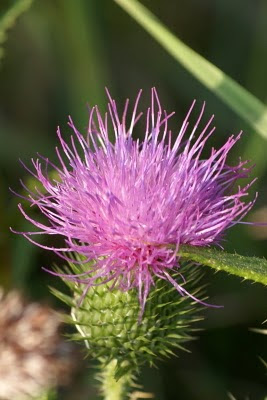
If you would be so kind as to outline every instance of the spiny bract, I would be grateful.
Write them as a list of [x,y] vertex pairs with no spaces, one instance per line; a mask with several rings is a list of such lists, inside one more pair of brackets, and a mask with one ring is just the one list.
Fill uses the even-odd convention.
[[[96,282],[100,285],[89,287],[81,305],[79,301],[84,289],[84,285],[63,279],[70,288],[72,295],[68,296],[54,289],[51,291],[60,299],[71,307],[71,316],[65,316],[65,321],[76,326],[78,333],[70,335],[73,340],[85,342],[89,356],[100,361],[106,365],[113,360],[117,362],[115,375],[117,379],[129,372],[133,373],[137,372],[142,364],[146,363],[153,365],[159,359],[172,355],[177,348],[184,349],[183,343],[191,339],[192,323],[201,319],[199,314],[201,309],[197,303],[189,297],[177,296],[176,289],[157,277],[155,284],[148,297],[141,323],[137,318],[140,306],[135,290],[123,291],[116,289],[110,290],[111,283],[101,284],[101,278]],[[203,296],[203,289],[199,286],[200,274],[193,266],[185,265],[186,286],[194,295]],[[82,264],[70,264],[71,271],[79,274],[86,266]]]

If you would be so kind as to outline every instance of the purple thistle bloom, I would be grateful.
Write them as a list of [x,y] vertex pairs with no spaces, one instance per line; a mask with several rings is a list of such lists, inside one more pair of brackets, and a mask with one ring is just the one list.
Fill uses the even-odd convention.
[[[62,150],[55,148],[61,166],[56,166],[47,159],[39,156],[44,163],[44,168],[39,160],[32,160],[35,171],[33,175],[44,186],[45,192],[29,192],[28,201],[39,208],[49,221],[47,226],[28,216],[20,203],[19,208],[25,218],[38,228],[39,232],[21,233],[35,244],[30,236],[39,234],[60,235],[65,239],[65,248],[49,247],[36,243],[40,247],[52,250],[67,260],[75,253],[85,256],[85,262],[95,260],[89,271],[79,275],[63,275],[68,279],[85,284],[85,290],[96,283],[97,278],[102,278],[102,282],[114,281],[112,286],[125,290],[137,287],[142,313],[151,286],[155,277],[170,281],[182,295],[188,295],[197,300],[171,277],[171,271],[179,269],[179,259],[177,253],[181,244],[200,246],[218,244],[224,231],[238,222],[248,211],[255,201],[245,203],[243,199],[252,182],[242,188],[234,185],[239,178],[247,178],[250,169],[245,167],[247,160],[233,167],[226,165],[226,157],[241,135],[231,136],[219,150],[212,148],[209,158],[200,161],[201,154],[208,139],[216,129],[211,126],[213,115],[208,121],[202,131],[196,135],[205,107],[205,103],[195,124],[186,139],[190,116],[195,103],[194,101],[173,144],[173,135],[168,129],[168,120],[174,113],[168,114],[162,110],[156,91],[153,87],[150,107],[146,111],[146,129],[143,143],[132,138],[135,125],[142,115],[137,113],[141,90],[137,96],[130,122],[126,123],[129,102],[127,99],[121,119],[118,113],[115,101],[109,96],[108,113],[102,118],[96,106],[90,112],[88,130],[86,138],[76,129],[70,117],[69,124],[74,133],[67,145],[58,128],[57,133]],[[46,171],[49,165],[58,172],[59,179],[50,179]],[[109,138],[110,128],[115,136],[115,144]]]

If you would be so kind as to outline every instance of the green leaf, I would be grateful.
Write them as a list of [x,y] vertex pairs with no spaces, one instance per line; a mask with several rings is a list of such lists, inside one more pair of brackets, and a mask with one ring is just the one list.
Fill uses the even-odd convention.
[[34,0],[17,0],[8,10],[4,12],[2,16],[0,18],[0,61],[3,56],[4,52],[2,46],[1,48],[2,45],[5,41],[7,37],[7,31],[12,28],[16,21],[18,17],[28,9],[31,5],[33,1]]
[[183,245],[181,245],[178,254],[182,260],[193,261],[208,266],[217,270],[222,270],[240,277],[267,285],[267,260],[263,258],[241,256],[237,254],[232,254],[212,248]]
[[214,65],[208,61],[185,44],[166,28],[156,16],[151,13],[148,9],[136,0],[113,0],[118,4],[147,31],[160,45],[196,78],[205,86],[221,99],[243,119],[249,123],[263,138],[267,139],[267,107],[258,99]]

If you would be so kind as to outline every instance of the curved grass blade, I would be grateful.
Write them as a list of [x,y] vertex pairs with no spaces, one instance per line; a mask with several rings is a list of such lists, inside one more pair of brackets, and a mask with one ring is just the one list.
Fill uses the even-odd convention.
[[188,245],[181,245],[179,249],[178,256],[180,256],[182,260],[189,260],[219,270],[225,271],[231,274],[236,275],[244,279],[247,279],[267,285],[267,260],[263,258],[242,256],[237,254],[232,254],[212,248],[192,246]]
[[244,88],[224,73],[217,67],[208,61],[185,44],[166,28],[156,16],[151,13],[148,9],[136,0],[113,0],[118,4],[134,19],[177,61],[205,86],[221,99],[243,119],[249,123],[255,130],[260,135],[267,140],[267,108],[263,103]]
[[2,47],[2,45],[5,41],[7,38],[7,31],[12,28],[16,21],[18,17],[28,9],[31,5],[33,1],[34,0],[18,0],[9,8],[1,15],[0,20],[0,61],[3,57],[4,51]]

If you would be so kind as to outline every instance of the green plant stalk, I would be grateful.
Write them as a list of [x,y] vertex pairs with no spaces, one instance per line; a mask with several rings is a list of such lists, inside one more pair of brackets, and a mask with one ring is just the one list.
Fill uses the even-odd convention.
[[106,365],[102,365],[102,371],[100,372],[101,390],[104,400],[123,400],[127,393],[127,389],[129,385],[131,378],[130,374],[122,376],[118,381],[114,378],[117,362],[117,360],[113,360]]
[[172,56],[196,78],[205,86],[221,99],[244,120],[248,122],[255,130],[256,132],[266,140],[267,138],[267,108],[263,103],[244,88],[224,73],[217,67],[208,61],[185,44],[166,28],[158,18],[145,7],[136,0],[113,0],[118,4],[134,19]]

